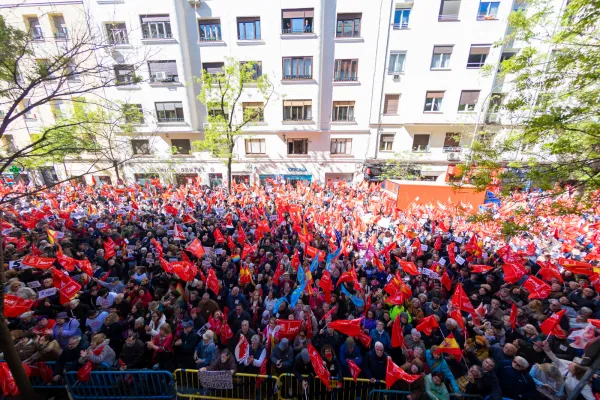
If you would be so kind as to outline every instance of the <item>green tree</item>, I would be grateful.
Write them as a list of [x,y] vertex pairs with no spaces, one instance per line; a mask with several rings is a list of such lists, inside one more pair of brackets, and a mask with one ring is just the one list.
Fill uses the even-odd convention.
[[[517,54],[501,63],[498,76],[514,88],[503,106],[503,112],[516,123],[509,133],[496,139],[492,145],[479,134],[474,143],[472,159],[462,170],[469,171],[472,164],[476,166],[470,181],[483,189],[495,179],[491,171],[503,171],[498,174],[505,193],[530,185],[559,194],[566,186],[557,184],[567,183],[577,188],[577,193],[583,200],[600,187],[600,86],[598,82],[600,74],[600,1],[570,0],[562,10],[555,7],[556,3],[545,0],[533,0],[524,8],[512,13],[509,18],[509,35],[496,45],[501,46],[515,41],[524,45]],[[507,154],[518,161],[507,162]]]
[[[203,151],[209,151],[213,157],[224,159],[227,166],[227,175],[228,189],[231,190],[233,153],[237,138],[245,135],[244,127],[263,120],[264,109],[274,94],[273,87],[266,74],[262,74],[260,64],[253,62],[242,63],[230,57],[220,73],[209,73],[204,69],[202,77],[197,80],[202,86],[198,99],[208,108],[208,123],[204,133],[204,139],[193,143],[195,149]],[[263,105],[262,107],[241,107],[245,91],[257,90]],[[253,97],[252,102],[256,103],[257,99]]]

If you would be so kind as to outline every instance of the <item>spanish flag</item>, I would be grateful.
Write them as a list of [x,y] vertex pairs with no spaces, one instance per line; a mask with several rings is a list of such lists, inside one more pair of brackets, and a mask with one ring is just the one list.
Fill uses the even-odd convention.
[[57,240],[57,232],[47,228],[47,230],[48,240],[51,245],[55,245],[55,243]]
[[248,267],[243,265],[240,269],[239,274],[239,279],[238,281],[240,286],[244,286],[252,282],[252,279],[251,274]]
[[459,361],[462,357],[462,352],[453,334],[449,334],[434,352],[436,354],[446,353],[452,355]]

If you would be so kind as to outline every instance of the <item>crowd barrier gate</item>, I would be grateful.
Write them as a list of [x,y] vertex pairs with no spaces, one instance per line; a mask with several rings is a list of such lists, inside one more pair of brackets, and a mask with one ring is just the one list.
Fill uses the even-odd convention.
[[377,381],[373,384],[367,379],[357,378],[356,382],[351,378],[344,377],[341,387],[337,387],[339,382],[335,379],[330,380],[330,385],[333,389],[329,391],[323,382],[317,377],[310,379],[306,393],[294,374],[286,373],[279,376],[281,387],[279,391],[279,400],[304,399],[307,397],[310,399],[354,400],[359,399],[366,399],[373,388],[385,388],[385,381]]
[[75,400],[104,400],[127,399],[140,399],[147,398],[172,400],[175,395],[173,380],[173,375],[168,371],[138,370],[131,370],[129,371],[92,371],[90,375],[90,380],[86,382],[82,382],[78,380],[77,371],[68,372],[66,375],[67,386],[70,393]]
[[201,387],[198,375],[198,370],[186,369],[178,369],[174,372],[175,390],[178,398],[189,399],[205,399],[250,400],[257,399],[278,400],[278,390],[281,385],[278,376],[237,373],[233,376],[233,389],[210,389]]

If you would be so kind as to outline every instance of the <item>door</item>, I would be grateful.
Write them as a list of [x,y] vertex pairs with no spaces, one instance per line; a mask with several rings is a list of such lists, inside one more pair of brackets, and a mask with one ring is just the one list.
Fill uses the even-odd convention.
[[223,177],[222,173],[209,173],[209,183],[212,188],[219,187],[217,186],[222,186],[223,182]]

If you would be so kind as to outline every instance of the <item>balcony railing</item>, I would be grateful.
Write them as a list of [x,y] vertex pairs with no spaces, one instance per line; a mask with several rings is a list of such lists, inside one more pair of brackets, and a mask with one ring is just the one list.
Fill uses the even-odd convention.
[[143,39],[172,39],[174,35],[165,33],[164,34],[154,33],[146,33],[143,35]]
[[478,13],[477,18],[478,21],[491,20],[496,20],[497,18],[497,16],[493,14],[482,13]]
[[443,14],[438,16],[438,21],[458,21],[458,14]]
[[358,81],[358,80],[357,76],[341,76],[337,75],[335,76],[334,77],[334,81],[337,82],[351,82]]
[[150,82],[153,83],[170,83],[179,82],[178,76],[174,76],[162,77],[163,78],[157,77],[152,77],[151,75],[150,80]]
[[68,37],[68,32],[66,31],[56,31],[54,35],[55,39],[67,39]]
[[394,30],[407,29],[408,27],[408,22],[404,22],[400,23],[395,23],[393,24],[393,28]]
[[313,29],[310,25],[309,27],[305,27],[301,29],[296,29],[292,28],[286,29],[282,29],[282,34],[308,34],[313,33]]
[[462,148],[460,146],[456,147],[449,146],[445,146],[444,145],[443,150],[444,153],[455,152],[459,153],[462,152]]
[[182,117],[170,117],[172,118],[164,117],[158,117],[157,119],[159,123],[163,123],[180,122],[185,122],[185,119]]
[[129,44],[128,42],[128,38],[126,37],[112,37],[114,38],[109,38],[109,43],[112,45],[124,45]]
[[290,122],[303,122],[312,121],[312,117],[299,118],[285,117],[284,117],[283,121]]
[[214,37],[201,37],[200,36],[199,41],[204,42],[218,42],[222,41],[222,37],[220,36],[216,36]]
[[312,75],[283,75],[283,80],[305,80],[312,79]]
[[344,117],[332,118],[332,121],[335,122],[353,122],[355,121],[355,117],[351,116],[347,116],[349,117]]
[[30,33],[32,39],[35,40],[43,40],[43,31],[40,29],[42,28],[32,28],[31,32]]
[[417,146],[413,146],[412,151],[413,152],[421,153],[425,153],[430,151],[430,146],[428,145],[419,145]]
[[485,61],[481,62],[468,62],[467,64],[467,68],[481,68],[485,65]]

